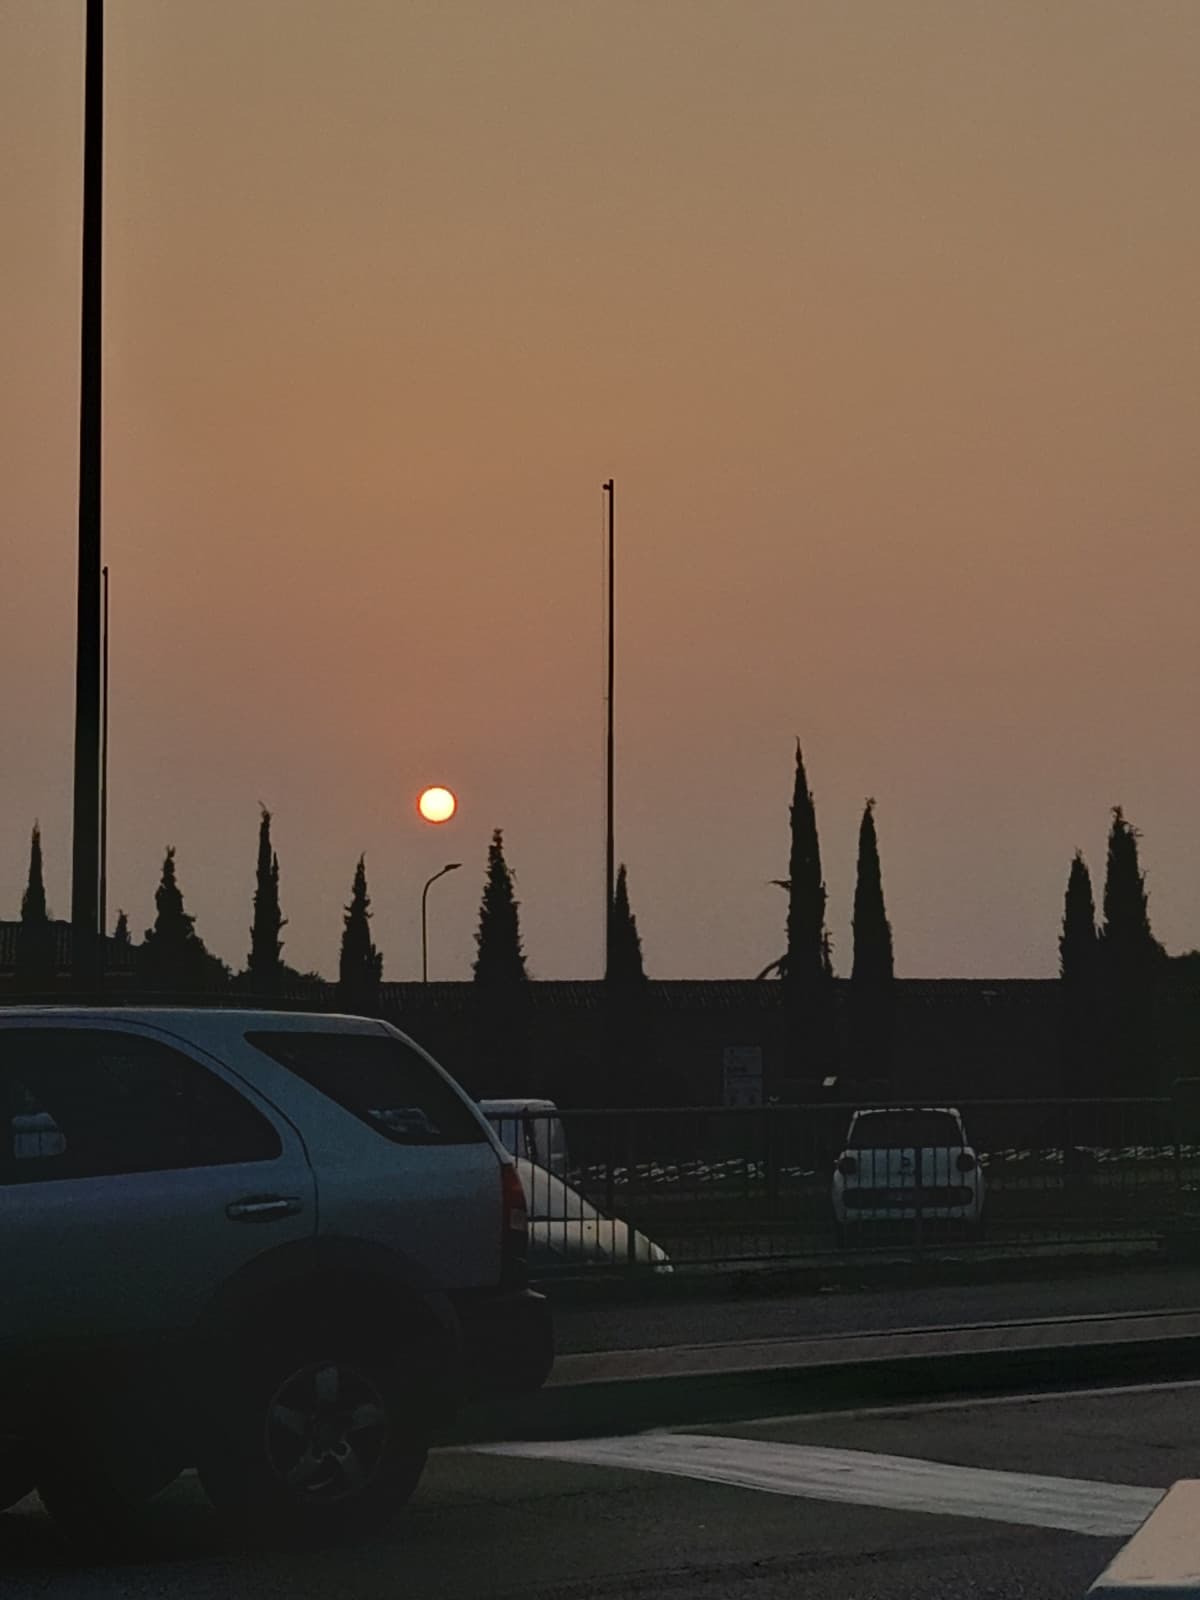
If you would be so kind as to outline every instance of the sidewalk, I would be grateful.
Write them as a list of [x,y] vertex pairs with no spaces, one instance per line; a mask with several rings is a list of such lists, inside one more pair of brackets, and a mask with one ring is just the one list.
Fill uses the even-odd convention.
[[1200,1268],[1103,1264],[1095,1270],[982,1283],[856,1288],[844,1279],[806,1293],[738,1293],[736,1284],[713,1284],[707,1293],[648,1301],[559,1303],[550,1285],[559,1357],[587,1352],[782,1338],[832,1337],[907,1328],[934,1328],[970,1323],[1097,1315],[1107,1313],[1200,1309]]

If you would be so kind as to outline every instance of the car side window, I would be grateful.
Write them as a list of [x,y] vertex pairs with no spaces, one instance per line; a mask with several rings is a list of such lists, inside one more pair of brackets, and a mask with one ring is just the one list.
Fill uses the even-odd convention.
[[274,1127],[242,1095],[195,1060],[159,1041],[142,1035],[106,1029],[13,1029],[0,1029],[0,1183],[13,1183],[202,1167],[277,1159],[282,1146]]
[[457,1089],[435,1067],[401,1039],[392,1036],[298,1031],[248,1032],[247,1041],[392,1142],[399,1144],[470,1144],[486,1142],[484,1129]]

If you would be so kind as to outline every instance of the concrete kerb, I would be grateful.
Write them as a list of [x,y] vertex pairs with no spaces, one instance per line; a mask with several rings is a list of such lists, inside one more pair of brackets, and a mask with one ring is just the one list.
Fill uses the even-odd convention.
[[552,1274],[535,1279],[534,1286],[563,1309],[596,1305],[635,1304],[879,1290],[888,1288],[941,1287],[1079,1277],[1156,1267],[1195,1266],[1195,1261],[1171,1258],[1156,1241],[1131,1246],[1095,1245],[1064,1252],[1061,1247],[1001,1254],[988,1251],[967,1257],[944,1255],[832,1258],[818,1263],[747,1262],[715,1268],[681,1267],[669,1274],[598,1269],[583,1273]]
[[536,1394],[468,1407],[442,1443],[461,1444],[518,1439],[585,1437],[809,1411],[850,1409],[868,1405],[903,1405],[950,1396],[987,1395],[1200,1377],[1200,1311],[903,1331],[829,1339],[749,1341],[731,1345],[677,1346],[651,1351],[615,1351],[560,1358],[548,1387]]

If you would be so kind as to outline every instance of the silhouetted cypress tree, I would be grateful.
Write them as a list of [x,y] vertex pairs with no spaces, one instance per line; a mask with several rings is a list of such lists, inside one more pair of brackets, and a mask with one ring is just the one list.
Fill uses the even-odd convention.
[[1097,984],[1098,943],[1093,890],[1089,871],[1081,852],[1076,851],[1069,870],[1059,944],[1060,960],[1060,1058],[1064,1093],[1073,1098],[1098,1093],[1102,1065],[1098,1057],[1099,1034],[1096,1015],[1100,997]]
[[222,987],[229,979],[229,970],[221,960],[209,952],[195,929],[195,917],[184,910],[183,896],[177,878],[174,847],[167,847],[160,882],[155,894],[156,918],[153,927],[147,930],[139,954],[140,973],[149,986],[166,992],[208,990]]
[[127,915],[123,909],[119,909],[113,936],[114,945],[125,948],[131,946],[131,939]]
[[49,991],[54,985],[56,974],[55,931],[49,915],[44,884],[43,861],[40,827],[36,822],[32,831],[28,878],[21,904],[21,914],[16,953],[16,978],[18,988],[30,993]]
[[1121,807],[1115,807],[1109,836],[1104,901],[1104,922],[1100,937],[1107,959],[1138,968],[1154,968],[1161,958],[1162,950],[1151,931],[1144,874],[1140,868],[1137,831],[1124,816]]
[[606,1021],[606,1084],[579,1085],[579,1093],[600,1103],[627,1105],[669,1103],[675,1096],[674,1088],[664,1081],[661,1065],[653,1055],[649,984],[646,979],[640,937],[630,903],[626,866],[619,865],[613,899],[609,964],[605,977]]
[[256,993],[271,994],[279,991],[283,974],[281,929],[287,924],[281,914],[279,894],[279,867],[277,855],[273,852],[270,833],[271,814],[264,805],[261,809],[256,878],[248,969],[250,986]]
[[1091,983],[1095,976],[1097,945],[1097,931],[1095,923],[1095,905],[1090,873],[1081,852],[1076,851],[1071,864],[1064,901],[1062,928],[1059,940],[1060,962],[1060,978],[1065,982],[1074,984]]
[[860,825],[853,916],[853,959],[851,977],[851,1020],[855,1069],[860,1078],[890,1079],[892,1030],[894,1003],[894,964],[892,930],[886,915],[873,800],[867,800]]
[[365,872],[365,857],[360,855],[353,880],[351,902],[344,910],[344,924],[339,965],[339,1004],[346,1010],[370,1015],[378,1010],[380,985],[382,978],[382,956],[371,940],[370,924],[371,912]]
[[614,895],[612,918],[611,964],[606,976],[610,983],[619,986],[641,985],[645,982],[643,955],[636,919],[632,912],[629,898],[626,866],[621,864],[618,870]]
[[1151,931],[1144,875],[1140,867],[1137,830],[1127,821],[1120,806],[1115,808],[1110,830],[1103,904],[1104,918],[1098,941],[1099,969],[1105,1005],[1109,1093],[1155,1093],[1157,1064],[1153,1032],[1154,988],[1166,956]]
[[787,1007],[797,1069],[812,1077],[825,1077],[834,1061],[832,947],[825,921],[827,895],[822,873],[814,800],[808,782],[801,749],[797,740],[793,794],[790,811],[791,833],[789,876],[783,883],[788,895],[787,948],[779,969],[787,990]]
[[494,1094],[542,1094],[553,1086],[530,1051],[531,990],[523,951],[513,877],[504,856],[502,830],[495,830],[489,849],[476,939],[477,951],[474,967],[474,1014],[480,1090]]
[[818,991],[823,985],[828,964],[825,918],[827,895],[823,880],[813,794],[809,788],[800,745],[797,740],[793,797],[790,810],[791,838],[788,880],[787,948],[781,971],[783,978],[799,992],[806,995]]
[[504,856],[502,830],[496,829],[489,847],[485,882],[476,937],[477,954],[474,966],[474,980],[481,985],[501,988],[525,982],[528,978],[519,927],[519,904],[515,898],[513,878]]

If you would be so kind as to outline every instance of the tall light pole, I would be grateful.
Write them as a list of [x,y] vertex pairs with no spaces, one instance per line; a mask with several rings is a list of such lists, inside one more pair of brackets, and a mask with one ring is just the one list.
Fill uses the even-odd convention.
[[614,716],[615,618],[615,481],[610,478],[602,487],[608,498],[607,546],[607,659],[606,699],[607,717],[606,742],[606,853],[605,876],[605,976],[612,970],[613,908],[615,872],[614,823]]
[[72,961],[75,983],[81,989],[95,988],[99,975],[98,909],[100,868],[101,576],[102,262],[103,0],[86,0],[83,183],[80,428],[78,528],[77,637],[72,870]]
[[428,948],[427,925],[427,899],[430,887],[443,876],[460,868],[462,864],[457,862],[447,864],[430,878],[425,884],[422,892],[421,907],[422,955],[422,983],[428,983]]
[[109,742],[109,569],[107,564],[102,567],[102,720],[99,832],[99,937],[102,975],[106,950],[107,920],[107,841]]

